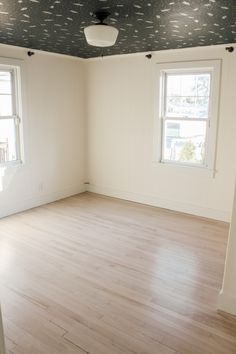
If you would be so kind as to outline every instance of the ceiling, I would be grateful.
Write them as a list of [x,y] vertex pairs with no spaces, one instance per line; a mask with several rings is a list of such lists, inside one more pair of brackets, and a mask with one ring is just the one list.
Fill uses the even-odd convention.
[[[102,55],[109,55],[152,51],[179,48],[219,44],[236,42],[236,0],[138,0],[134,1],[124,0],[0,0],[0,43],[14,45],[86,58],[95,57]],[[118,28],[120,32],[116,45],[105,49],[89,46],[86,42],[83,31],[84,27],[96,22],[92,16],[93,12],[103,9],[111,11],[111,15],[105,22]]]

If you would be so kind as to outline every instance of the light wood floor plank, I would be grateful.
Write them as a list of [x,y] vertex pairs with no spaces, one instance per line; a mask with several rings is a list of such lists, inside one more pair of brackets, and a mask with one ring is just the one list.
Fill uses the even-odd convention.
[[236,318],[216,312],[217,300],[222,281],[227,240],[228,224],[147,206],[85,193],[0,220],[0,257],[1,299],[8,354],[212,354],[236,354]]

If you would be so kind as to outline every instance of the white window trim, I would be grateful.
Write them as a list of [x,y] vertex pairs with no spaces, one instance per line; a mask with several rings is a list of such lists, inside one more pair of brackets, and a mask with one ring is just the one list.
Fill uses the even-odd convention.
[[[24,105],[24,97],[25,97],[23,84],[22,79],[24,76],[24,64],[23,60],[3,57],[0,57],[0,69],[9,71],[14,72],[13,79],[14,90],[13,91],[16,96],[14,101],[15,105],[12,118],[14,116],[16,121],[15,123],[16,131],[15,129],[17,144],[16,142],[16,147],[17,159],[13,161],[8,161],[4,163],[0,163],[0,168],[6,168],[12,166],[16,166],[23,165],[24,161],[24,153],[23,134],[23,130],[22,117],[25,116]],[[9,117],[1,117],[1,119],[9,119]]]
[[[204,60],[180,62],[162,63],[156,64],[155,77],[157,81],[155,80],[155,104],[154,113],[155,111],[154,127],[153,163],[154,162],[159,164],[157,165],[177,167],[181,168],[184,167],[201,170],[206,170],[212,172],[215,176],[216,168],[216,153],[217,143],[218,121],[220,98],[221,68],[221,59],[217,59],[215,60]],[[183,163],[172,161],[168,161],[162,160],[163,138],[163,118],[162,120],[163,113],[162,111],[165,94],[163,88],[164,73],[176,73],[177,71],[188,72],[188,73],[195,72],[209,71],[213,73],[212,80],[210,98],[209,117],[208,122],[210,130],[210,134],[208,134],[206,162],[205,165],[200,165],[188,163]],[[181,121],[181,118],[177,119]]]

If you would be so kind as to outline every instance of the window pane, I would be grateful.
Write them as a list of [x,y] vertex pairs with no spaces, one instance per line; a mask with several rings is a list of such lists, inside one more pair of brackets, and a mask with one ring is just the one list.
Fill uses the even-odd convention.
[[11,88],[11,73],[9,72],[0,71],[0,94],[10,94],[12,93]]
[[209,115],[209,99],[206,97],[198,97],[196,100],[196,116],[200,118],[207,118]]
[[166,81],[167,88],[166,92],[167,96],[181,96],[181,80],[182,76],[178,75],[167,75],[167,83]]
[[204,73],[202,74],[167,74],[166,81],[166,102],[165,113],[166,117],[201,118],[208,118],[209,112],[209,103],[210,89],[211,77],[210,73]]
[[195,117],[196,115],[195,110],[196,112],[196,98],[194,97],[176,97],[172,96],[174,97],[167,97],[167,109],[166,116],[169,117]]
[[16,148],[15,123],[14,125],[14,119],[0,119],[0,163],[8,162],[9,161],[13,161],[17,159]]
[[210,74],[204,74],[202,75],[197,75],[197,96],[204,96],[209,97],[210,95],[210,88],[211,78]]
[[175,97],[173,96],[171,97],[167,97],[166,101],[166,116],[169,117],[181,117],[182,111],[182,99],[179,95],[179,97]]
[[197,84],[196,86],[197,75],[182,75],[176,78],[181,81],[181,95],[184,96],[196,96],[197,94]]
[[12,104],[12,96],[10,95],[4,95],[0,94],[0,116],[11,116],[13,115]]
[[164,149],[163,154],[164,160],[183,163],[200,164],[204,164],[205,156],[206,125],[206,122],[188,121],[173,121],[169,120],[165,122]]

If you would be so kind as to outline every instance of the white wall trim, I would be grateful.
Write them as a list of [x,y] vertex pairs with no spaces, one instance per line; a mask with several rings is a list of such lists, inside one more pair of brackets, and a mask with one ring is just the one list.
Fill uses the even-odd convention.
[[236,296],[227,293],[222,290],[221,291],[219,295],[218,306],[219,311],[220,310],[229,313],[233,315],[236,315]]
[[59,191],[34,197],[16,202],[13,208],[11,204],[0,207],[0,218],[1,218],[49,203],[68,197],[82,193],[87,191],[98,194],[130,201],[170,210],[213,219],[226,222],[230,222],[231,212],[210,208],[206,208],[188,203],[172,200],[165,199],[154,196],[141,194],[132,192],[122,191],[114,188],[97,186],[98,185],[82,185],[72,187]]
[[4,205],[0,207],[0,218],[1,218],[17,213],[33,208],[46,204],[62,199],[68,197],[82,193],[86,191],[85,185],[81,184],[81,185],[72,186],[63,190],[55,191],[51,193],[34,196],[34,197],[23,200],[17,201],[12,205],[14,203],[9,203],[9,204],[4,206]]
[[89,58],[85,58],[64,54],[37,49],[31,48],[12,45],[8,44],[0,43],[0,48],[19,49],[23,52],[27,53],[28,50],[33,51],[37,53],[54,56],[65,57],[73,60],[77,60],[86,62],[104,60],[121,58],[138,57],[142,57],[146,55],[151,53],[153,56],[158,55],[164,53],[176,53],[180,52],[182,56],[182,54],[194,51],[200,52],[198,50],[204,48],[205,52],[214,49],[221,49],[219,48],[225,49],[226,46],[234,46],[236,43],[232,42],[233,43],[202,46],[184,48],[172,49],[167,49],[154,51],[150,51],[130,53],[123,54],[109,55],[102,57],[101,56]]
[[168,49],[154,51],[150,51],[140,52],[121,54],[109,55],[103,57],[99,56],[100,57],[95,57],[84,59],[88,62],[99,61],[111,59],[115,59],[119,58],[119,59],[123,58],[136,57],[143,57],[148,54],[152,54],[155,58],[155,55],[163,54],[180,53],[181,57],[179,58],[183,57],[183,54],[190,52],[196,51],[198,54],[199,50],[205,49],[203,50],[208,51],[212,51],[212,49],[223,49],[225,53],[225,47],[228,46],[234,46],[235,44],[233,41],[232,43],[226,44],[221,44],[204,46],[188,47],[186,48]]
[[87,191],[103,195],[117,198],[135,202],[149,205],[162,208],[185,213],[202,217],[207,218],[213,219],[226,222],[230,222],[231,216],[231,210],[227,211],[204,207],[184,202],[174,200],[170,200],[162,198],[155,196],[147,195],[131,192],[123,191],[116,189],[108,187],[104,187],[91,184],[87,186]]
[[45,55],[62,57],[69,59],[80,61],[85,61],[86,59],[87,58],[83,58],[66,54],[59,53],[46,51],[32,48],[18,46],[7,44],[0,43],[0,48],[18,49],[27,54],[28,51],[32,51],[36,53],[45,54]]

